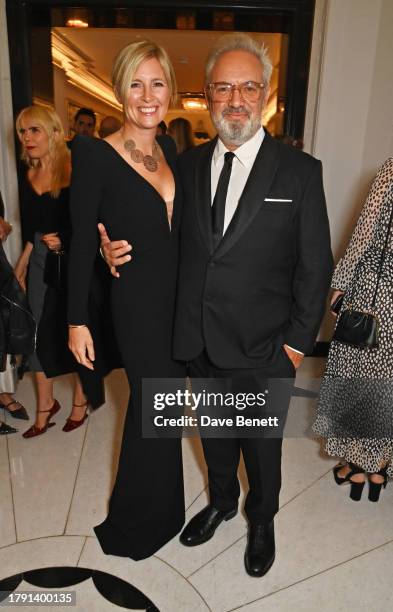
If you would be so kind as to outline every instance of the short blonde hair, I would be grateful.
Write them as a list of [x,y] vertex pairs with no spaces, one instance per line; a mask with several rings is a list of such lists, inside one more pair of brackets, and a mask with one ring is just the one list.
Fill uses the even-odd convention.
[[142,62],[153,57],[157,59],[164,73],[170,92],[170,104],[175,105],[177,93],[176,79],[174,69],[167,53],[164,48],[147,39],[129,44],[120,51],[115,59],[112,71],[112,85],[117,99],[122,104],[124,109],[127,109],[127,99],[131,84],[135,74]]
[[238,50],[249,52],[255,56],[261,63],[263,70],[263,82],[267,88],[269,84],[272,72],[272,63],[265,45],[258,42],[249,35],[242,33],[234,33],[220,37],[209,53],[206,63],[205,70],[205,84],[208,84],[214,67],[219,58],[225,53]]
[[71,159],[70,152],[66,144],[63,127],[60,119],[56,112],[50,108],[37,105],[24,108],[18,115],[16,121],[16,129],[22,145],[21,159],[30,167],[36,167],[40,164],[40,160],[34,160],[29,157],[24,147],[21,133],[22,127],[22,122],[26,120],[42,128],[48,136],[49,142],[49,153],[51,164],[51,185],[50,192],[53,197],[58,197],[61,188],[67,186],[69,181],[70,161]]

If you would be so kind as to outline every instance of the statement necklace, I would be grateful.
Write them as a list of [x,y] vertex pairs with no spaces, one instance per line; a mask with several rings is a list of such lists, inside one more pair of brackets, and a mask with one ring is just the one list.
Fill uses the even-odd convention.
[[160,156],[158,146],[155,140],[153,147],[152,155],[144,155],[142,151],[136,148],[136,144],[134,140],[129,139],[124,142],[124,146],[125,150],[129,152],[132,161],[136,163],[143,163],[144,167],[150,172],[156,172],[158,168],[158,163]]

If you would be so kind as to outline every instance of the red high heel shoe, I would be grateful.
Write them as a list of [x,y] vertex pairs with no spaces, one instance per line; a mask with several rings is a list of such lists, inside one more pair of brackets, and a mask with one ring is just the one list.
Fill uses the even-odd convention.
[[31,438],[40,435],[44,433],[51,427],[55,425],[55,423],[51,423],[50,420],[61,408],[59,402],[55,399],[51,409],[38,411],[38,412],[43,413],[48,413],[46,421],[43,427],[40,428],[34,424],[27,431],[22,434],[24,438]]
[[88,401],[86,401],[86,402],[80,405],[74,404],[73,406],[77,407],[81,407],[86,406],[86,411],[83,417],[79,420],[75,420],[69,417],[67,419],[62,431],[67,432],[73,431],[75,429],[81,426],[85,421],[88,417],[87,411],[88,405]]

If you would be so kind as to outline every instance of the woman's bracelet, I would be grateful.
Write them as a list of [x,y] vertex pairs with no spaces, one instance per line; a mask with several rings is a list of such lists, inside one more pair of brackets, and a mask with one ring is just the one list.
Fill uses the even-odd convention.
[[70,324],[67,326],[70,328],[77,328],[88,327],[84,324],[78,325],[74,325]]

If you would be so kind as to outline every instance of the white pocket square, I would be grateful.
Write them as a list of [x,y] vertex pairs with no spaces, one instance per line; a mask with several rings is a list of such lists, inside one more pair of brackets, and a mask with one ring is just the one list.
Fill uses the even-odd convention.
[[270,202],[287,202],[289,203],[294,201],[292,199],[276,198],[265,198],[265,200],[263,201]]

